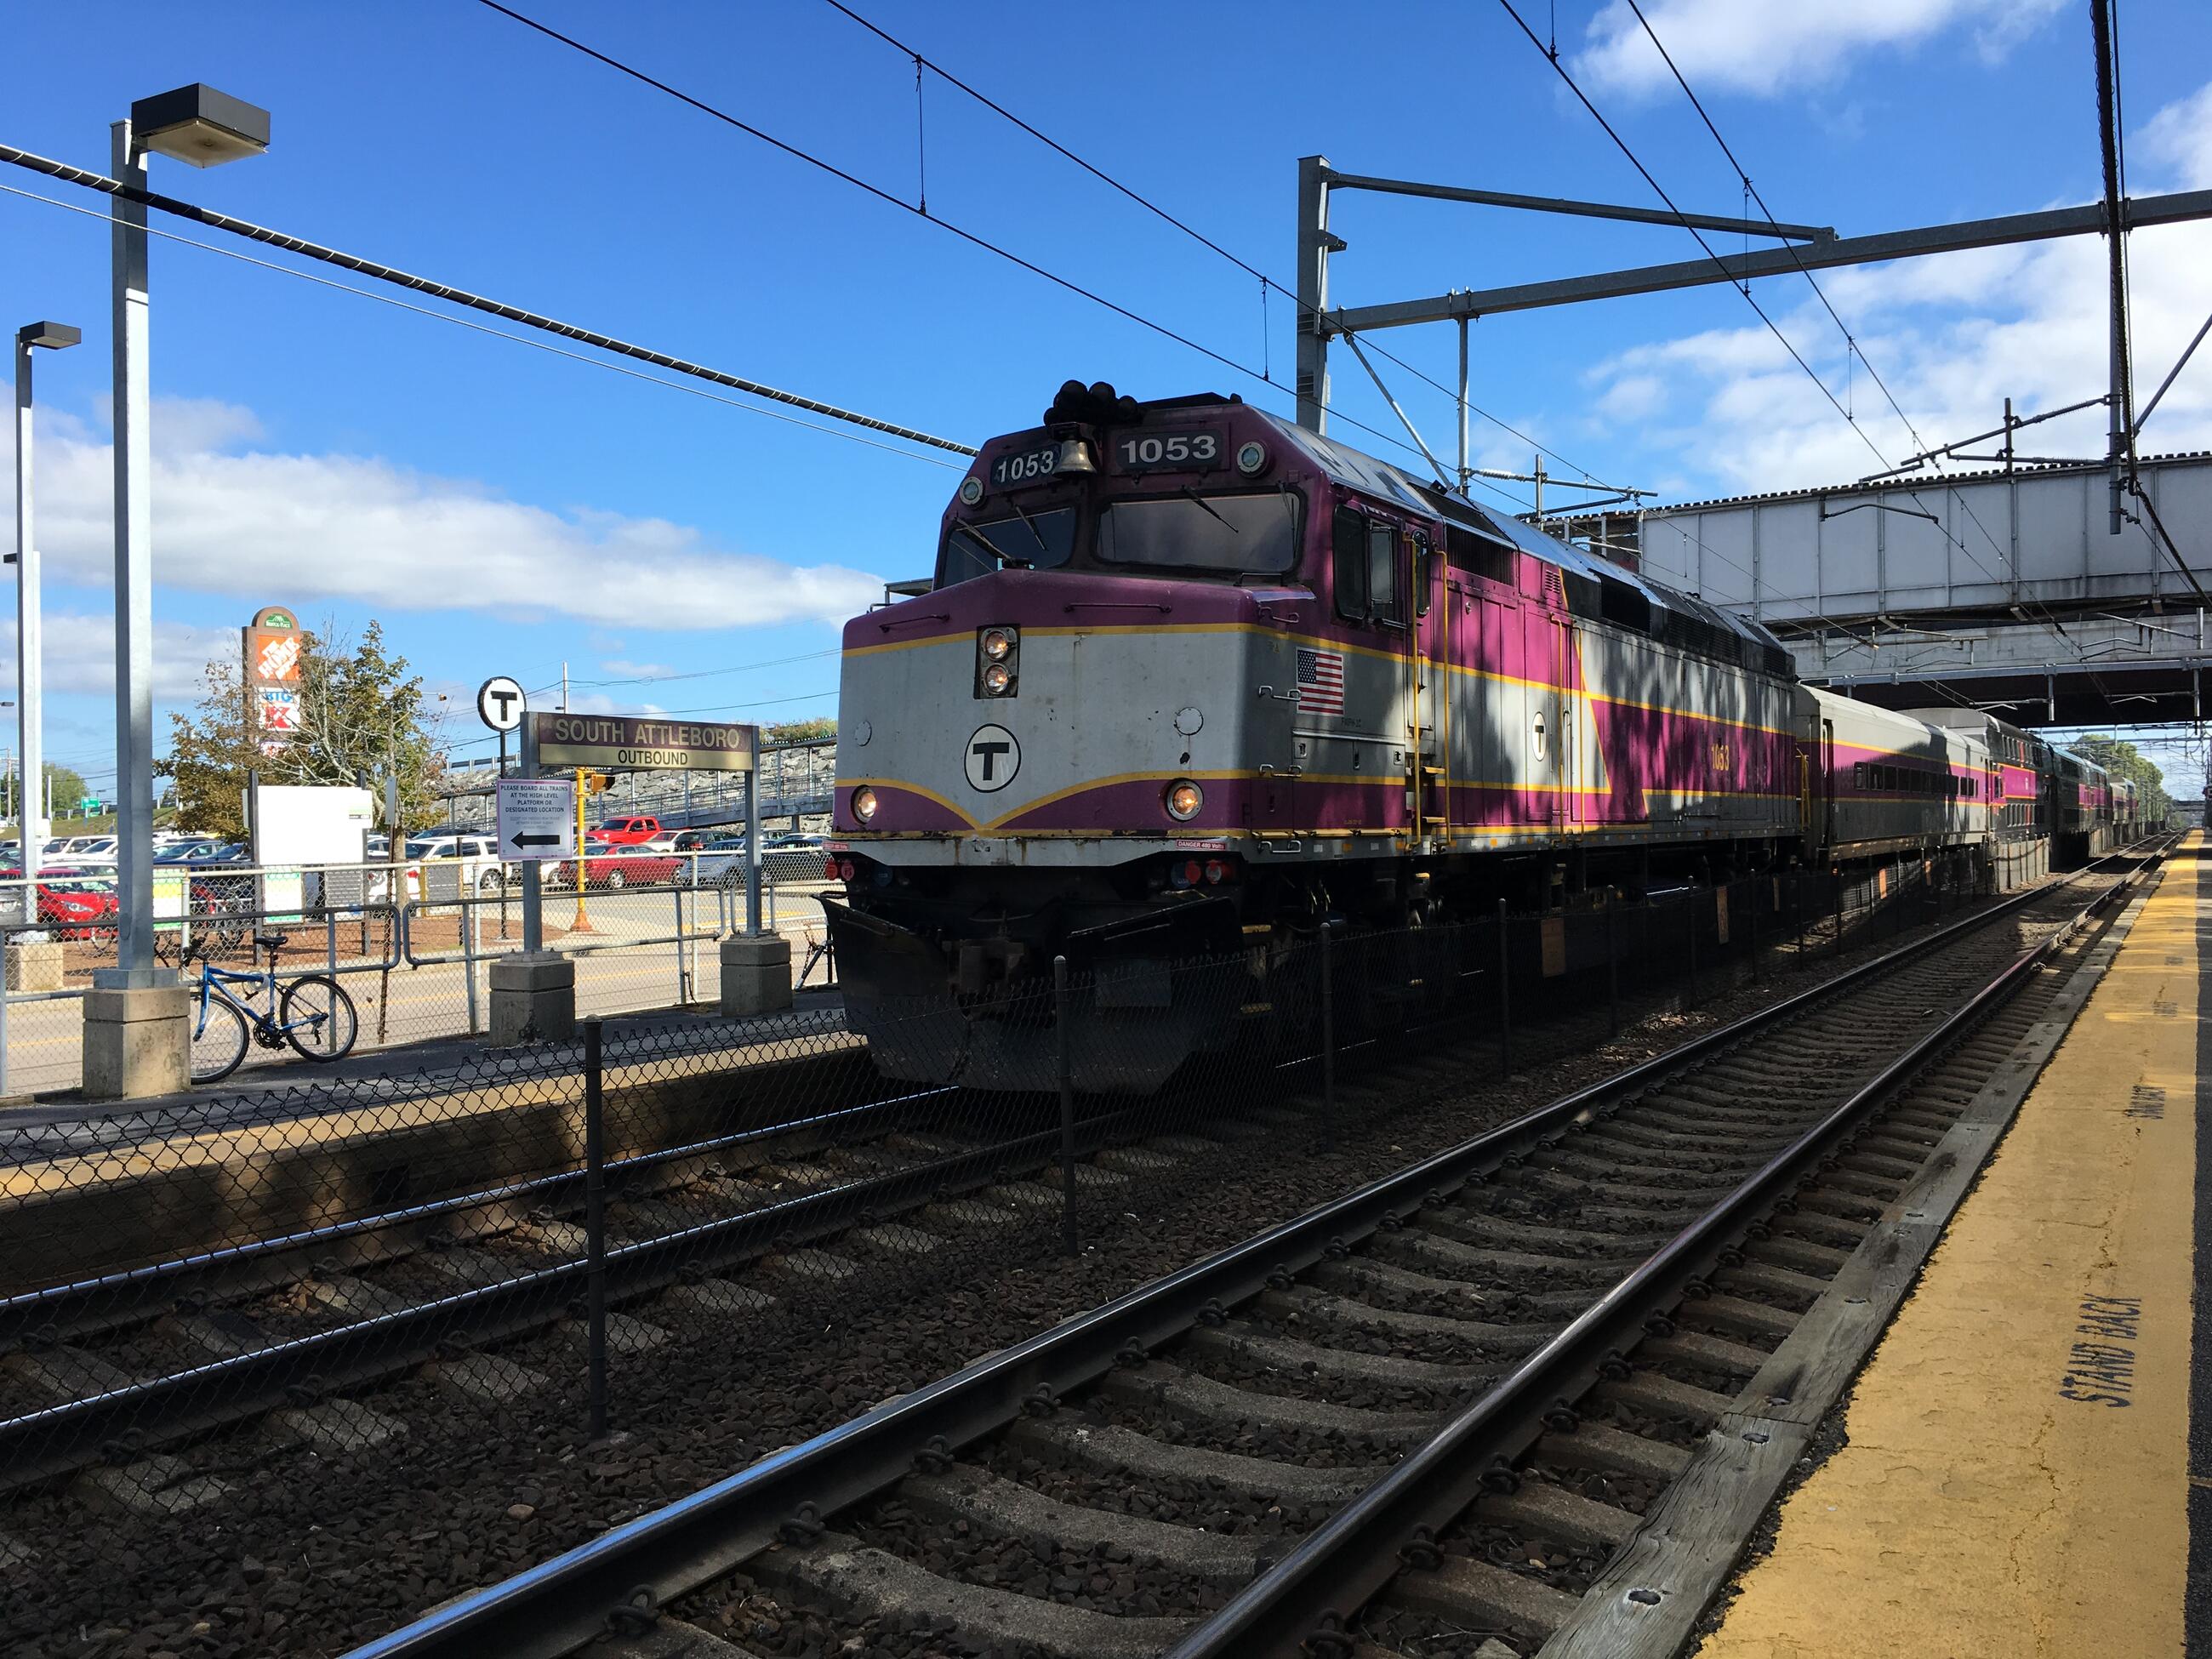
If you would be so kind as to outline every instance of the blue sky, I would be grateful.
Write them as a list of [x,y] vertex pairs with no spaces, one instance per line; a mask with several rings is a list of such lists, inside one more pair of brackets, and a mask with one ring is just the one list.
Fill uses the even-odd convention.
[[[450,733],[464,751],[483,746],[465,693],[494,672],[545,687],[569,664],[579,705],[772,720],[834,708],[836,619],[929,562],[933,521],[960,474],[202,251],[157,242],[153,284],[161,689],[176,698],[259,605],[283,602],[349,633],[372,617],[453,702]],[[137,97],[199,79],[272,110],[270,154],[204,173],[156,158],[155,187],[718,367],[968,442],[1030,423],[1069,375],[1157,397],[1213,388],[1287,409],[1285,393],[1079,298],[466,0],[356,7],[120,3],[107,10],[98,50],[51,54],[9,99],[0,141],[106,171],[108,123]],[[855,8],[1255,265],[1291,281],[1296,157],[1317,150],[1348,169],[1649,204],[1649,190],[1494,5],[1127,4],[1103,14],[874,0]],[[1645,9],[1777,215],[1854,233],[2090,199],[2099,184],[2086,7],[2050,0],[1658,0]],[[1595,475],[1686,497],[1859,476],[1871,454],[1726,288],[1489,319],[1475,328],[1476,401]],[[1243,273],[931,76],[923,94],[929,210],[1285,384],[1291,313]],[[49,753],[97,776],[111,766],[106,656],[107,233],[97,220],[0,194],[0,293],[9,324],[45,316],[82,325],[83,347],[41,357],[41,543],[49,556]],[[1939,442],[1991,424],[2006,394],[2029,410],[2096,394],[2103,380],[2100,255],[2087,241],[1836,274],[1826,288],[1923,434]],[[820,0],[605,7],[538,0],[520,8],[908,199],[919,185],[914,64]],[[1696,254],[1685,232],[1363,197],[1340,201],[1334,300],[1348,305]],[[1679,203],[1739,213],[1738,181],[1617,0],[1559,0],[1562,57]],[[2134,189],[2212,185],[2212,11],[2176,0],[2124,0],[2123,46]],[[2210,234],[2193,227],[2135,239],[2141,373],[2160,374],[2203,317]],[[1801,282],[1761,290],[1786,331],[1892,458],[1912,448]],[[2212,362],[2183,379],[2145,435],[2153,450],[2212,444]],[[1451,379],[1454,334],[1437,325],[1382,342],[1437,380]],[[1355,363],[1338,354],[1337,408],[1349,420],[1395,426]],[[1449,400],[1383,365],[1433,446],[1451,441]],[[1483,464],[1525,469],[1522,440],[1478,423]],[[9,168],[0,184],[90,205],[90,198]],[[2075,453],[2100,447],[2094,416],[2058,435]],[[1553,27],[1548,0],[1519,0],[1540,32]]]

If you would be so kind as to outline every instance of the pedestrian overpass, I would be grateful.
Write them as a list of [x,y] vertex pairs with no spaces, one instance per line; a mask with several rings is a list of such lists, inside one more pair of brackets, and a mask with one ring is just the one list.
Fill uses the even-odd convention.
[[2112,471],[2104,463],[2022,465],[1970,473],[1915,474],[1834,487],[1702,501],[1556,525],[1670,584],[1765,623],[1790,647],[1804,679],[1893,708],[1972,703],[2023,726],[2136,724],[2202,718],[2212,645],[2206,615],[2212,581],[2212,453],[2145,458],[2118,534],[2111,533]]

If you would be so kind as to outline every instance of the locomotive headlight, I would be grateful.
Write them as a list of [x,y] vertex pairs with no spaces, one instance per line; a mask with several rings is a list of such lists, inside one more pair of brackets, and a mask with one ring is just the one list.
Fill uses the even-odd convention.
[[1269,459],[1267,449],[1263,443],[1252,440],[1243,444],[1237,452],[1236,461],[1239,471],[1248,477],[1255,477],[1266,469]]
[[976,638],[977,654],[975,696],[986,698],[1011,697],[1018,695],[1019,666],[1019,629],[1011,625],[992,625],[979,629]]
[[851,799],[851,806],[855,817],[862,823],[872,822],[878,809],[878,799],[872,787],[864,785],[855,790]]
[[1204,805],[1204,793],[1198,784],[1188,780],[1178,780],[1170,785],[1164,793],[1164,803],[1170,816],[1179,821],[1188,821],[1196,817]]
[[959,499],[965,505],[972,507],[980,502],[983,496],[985,487],[981,478],[971,476],[963,480],[958,489]]

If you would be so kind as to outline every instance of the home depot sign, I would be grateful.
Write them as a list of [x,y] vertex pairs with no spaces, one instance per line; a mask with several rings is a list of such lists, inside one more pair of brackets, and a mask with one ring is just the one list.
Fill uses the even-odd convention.
[[276,756],[300,731],[300,704],[306,641],[295,614],[288,607],[274,606],[263,608],[242,631],[245,714],[247,732],[264,756]]

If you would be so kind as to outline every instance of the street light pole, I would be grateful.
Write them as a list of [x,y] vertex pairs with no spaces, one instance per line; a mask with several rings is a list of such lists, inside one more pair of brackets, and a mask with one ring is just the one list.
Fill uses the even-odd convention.
[[[153,895],[152,620],[148,231],[143,200],[111,196],[118,894],[118,966],[97,970],[82,1006],[82,1091],[90,1099],[133,1098],[177,1092],[190,1086],[188,999],[174,969],[156,965]],[[156,153],[202,167],[266,151],[268,113],[203,85],[194,85],[134,102],[128,118],[112,125],[112,176],[128,189],[147,189],[146,157]]]
[[[111,988],[128,989],[159,984],[173,976],[155,969],[151,925],[151,565],[148,257],[145,206],[119,195],[111,199],[113,397],[115,667],[118,886],[118,964]],[[148,185],[143,149],[126,119],[112,125],[112,177],[143,190]]]
[[[148,237],[143,202],[111,197],[114,458],[116,734],[118,853],[118,967],[99,982],[112,989],[133,989],[175,983],[174,971],[155,967],[152,896],[152,630]],[[133,103],[130,118],[112,124],[112,176],[125,185],[147,189],[146,156],[155,152],[202,167],[266,151],[268,113],[204,86],[194,85]]]
[[70,325],[44,321],[23,326],[16,334],[15,390],[15,480],[17,515],[16,569],[18,606],[18,716],[23,781],[18,788],[17,815],[22,874],[27,882],[35,882],[47,824],[42,810],[42,634],[39,552],[34,537],[33,456],[33,353],[39,348],[62,349],[80,343],[82,331]]

